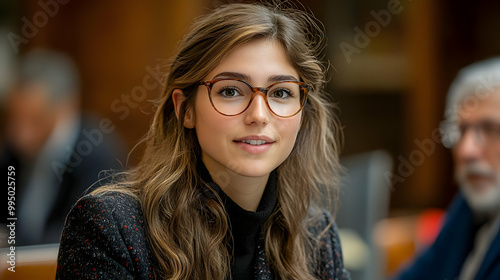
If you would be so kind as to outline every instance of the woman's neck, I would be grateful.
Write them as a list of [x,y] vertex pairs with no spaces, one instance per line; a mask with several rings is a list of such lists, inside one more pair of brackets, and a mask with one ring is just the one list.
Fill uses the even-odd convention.
[[224,193],[242,208],[248,211],[256,211],[259,205],[269,177],[269,174],[261,177],[253,177],[243,176],[225,168],[222,170],[214,170],[214,167],[211,168],[207,166],[207,168],[214,182],[221,188]]
[[245,177],[235,174],[233,175],[229,184],[223,187],[218,183],[220,182],[215,181],[221,188],[226,194],[229,197],[241,207],[248,211],[256,211],[258,207],[262,197],[267,182],[269,177],[269,173],[264,177],[253,178],[251,177]]

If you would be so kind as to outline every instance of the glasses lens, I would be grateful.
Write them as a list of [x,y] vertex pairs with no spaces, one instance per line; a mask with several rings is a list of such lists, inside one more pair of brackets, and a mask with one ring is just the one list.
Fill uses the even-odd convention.
[[[211,94],[211,101],[216,110],[225,115],[235,115],[244,111],[248,106],[251,101],[252,95],[252,89],[245,82],[234,80],[219,80],[212,85]],[[276,115],[286,117],[296,114],[301,108],[305,98],[306,93],[301,87],[301,85],[293,82],[282,82],[272,86],[267,92],[267,100],[270,108]]]
[[455,145],[462,140],[462,139],[468,132],[472,132],[475,140],[477,140],[479,144],[488,143],[500,143],[500,123],[498,123],[487,121],[471,124],[459,124],[451,120],[447,120],[442,122],[440,126],[441,132],[443,136],[442,142],[446,147],[451,148]]
[[274,113],[280,116],[289,116],[293,115],[299,111],[302,107],[302,103],[305,97],[305,92],[301,88],[299,84],[291,82],[282,82],[275,85],[269,89],[267,96],[269,106]]
[[211,99],[214,106],[219,112],[228,115],[235,115],[241,113],[247,106],[251,99],[252,92],[248,85],[240,81],[232,80],[219,80],[213,84],[211,92]]

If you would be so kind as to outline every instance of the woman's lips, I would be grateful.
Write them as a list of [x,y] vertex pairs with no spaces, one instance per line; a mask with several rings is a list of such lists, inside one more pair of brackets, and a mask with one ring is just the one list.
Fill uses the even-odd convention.
[[254,145],[243,142],[239,142],[235,141],[236,144],[243,150],[249,153],[254,154],[260,154],[264,153],[270,149],[272,144],[274,143],[266,143],[258,145]]
[[237,139],[233,141],[238,145],[238,147],[247,152],[253,154],[260,154],[264,153],[269,150],[274,142],[272,139],[266,136],[260,136],[256,135],[254,136],[248,136]]
[[242,137],[234,140],[234,141],[239,142],[241,142],[247,140],[262,140],[269,143],[270,142],[275,142],[270,137],[263,135],[250,135],[248,136]]

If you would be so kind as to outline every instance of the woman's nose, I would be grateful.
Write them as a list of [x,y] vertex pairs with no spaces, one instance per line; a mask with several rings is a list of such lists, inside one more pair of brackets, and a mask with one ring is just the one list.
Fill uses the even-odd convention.
[[269,122],[270,114],[272,114],[269,109],[266,103],[264,96],[262,92],[256,92],[254,97],[250,104],[249,108],[246,110],[245,119],[246,124],[266,124]]

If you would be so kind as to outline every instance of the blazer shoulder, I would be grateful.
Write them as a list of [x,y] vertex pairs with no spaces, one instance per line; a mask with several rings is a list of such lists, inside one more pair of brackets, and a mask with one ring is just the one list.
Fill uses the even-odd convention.
[[152,278],[151,253],[145,232],[145,226],[144,219],[141,213],[140,203],[131,196],[118,192],[101,195],[87,195],[78,200],[68,215],[61,239],[58,260],[57,279],[74,279],[78,278],[107,279],[147,279]]
[[128,211],[140,212],[140,202],[135,198],[128,194],[116,191],[100,194],[87,194],[81,197],[78,201],[74,207],[80,208],[81,207],[85,207],[90,210],[96,207],[107,208],[127,208]]
[[[67,222],[70,221],[73,216],[88,215],[92,215],[96,217],[112,219],[114,223],[119,223],[138,222],[142,224],[144,219],[143,218],[140,202],[133,197],[127,194],[119,192],[109,192],[111,193],[99,194],[100,195],[90,194],[86,195],[80,198],[69,213],[67,218]],[[100,222],[97,220],[92,218],[92,222]],[[82,222],[89,221],[87,220],[83,220]]]

